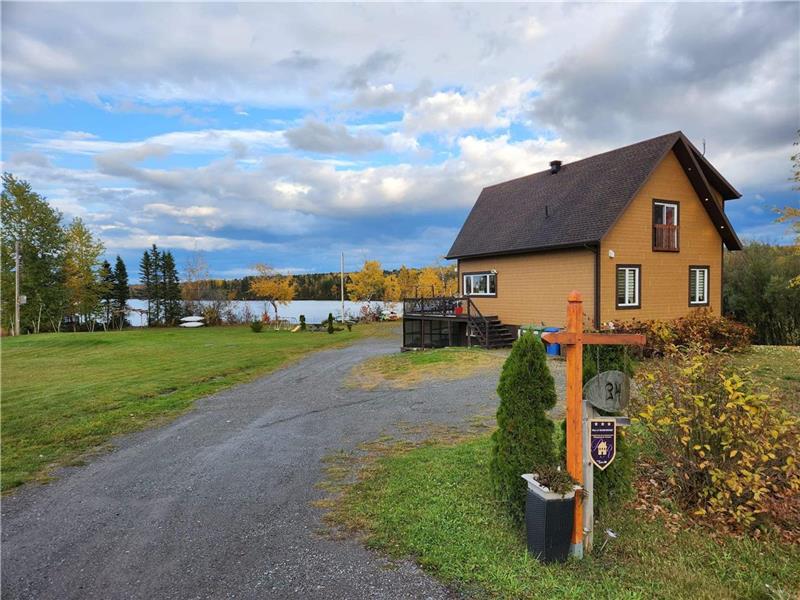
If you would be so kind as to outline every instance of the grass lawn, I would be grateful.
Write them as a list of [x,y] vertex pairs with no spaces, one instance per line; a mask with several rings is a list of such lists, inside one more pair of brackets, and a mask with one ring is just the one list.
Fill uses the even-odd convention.
[[[347,488],[327,516],[333,524],[366,532],[367,544],[397,557],[410,556],[443,581],[479,597],[520,598],[678,598],[703,599],[795,597],[800,589],[800,547],[782,545],[774,540],[728,539],[717,541],[705,531],[691,527],[666,528],[662,522],[649,520],[627,507],[597,523],[598,532],[611,527],[620,537],[585,561],[546,566],[527,556],[523,533],[493,501],[488,478],[490,443],[487,435],[451,446],[425,446],[409,451],[388,454],[363,471],[359,482]],[[787,595],[769,595],[767,585]]]
[[115,332],[44,334],[2,339],[2,489],[6,490],[46,474],[51,465],[64,464],[105,443],[114,435],[138,429],[161,419],[174,416],[187,408],[197,398],[272,371],[313,350],[351,341],[361,336],[385,332],[384,325],[355,326],[352,332],[342,331],[335,334],[274,332],[266,330],[256,335],[247,327],[144,329]]
[[800,346],[754,346],[749,350],[734,357],[734,365],[749,370],[756,379],[776,389],[782,401],[782,405],[789,411],[796,415],[800,415]]
[[509,352],[502,350],[487,350],[480,348],[458,348],[454,347],[419,351],[400,352],[367,360],[354,368],[350,377],[349,384],[355,387],[371,389],[381,386],[388,386],[396,388],[405,388],[410,387],[422,381],[434,379],[449,380],[464,378],[485,371],[500,368]]

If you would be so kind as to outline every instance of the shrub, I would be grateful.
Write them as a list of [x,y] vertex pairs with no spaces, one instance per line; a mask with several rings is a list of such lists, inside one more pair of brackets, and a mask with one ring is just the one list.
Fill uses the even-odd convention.
[[332,313],[329,313],[327,320],[327,330],[328,334],[333,334],[335,330],[334,327],[334,319]]
[[301,314],[299,318],[300,326],[300,330],[305,332],[307,328],[305,315]]
[[800,271],[800,253],[795,246],[773,246],[757,242],[750,242],[739,252],[726,252],[724,270],[723,303],[725,314],[730,314],[738,320],[751,326],[755,332],[755,339],[761,344],[800,344],[800,286],[792,283]]
[[490,462],[490,475],[494,492],[498,500],[505,505],[514,519],[521,521],[524,516],[526,485],[521,476],[534,465],[542,467],[555,464],[556,459],[553,438],[554,425],[544,412],[556,405],[557,398],[553,379],[548,369],[543,344],[535,335],[525,334],[514,343],[511,353],[503,366],[497,391],[500,399],[497,415],[498,428],[492,436],[492,454]]
[[254,320],[250,322],[250,327],[253,332],[258,333],[262,331],[264,323],[262,321],[258,320]]
[[642,351],[647,356],[663,356],[672,352],[675,348],[695,344],[699,345],[705,350],[741,351],[749,347],[753,336],[752,329],[728,318],[716,315],[710,309],[704,308],[693,311],[687,316],[672,320],[655,320],[645,321],[633,320],[613,324],[615,331],[630,333],[641,333],[647,337],[647,343]]
[[352,331],[352,322],[348,321],[347,320],[345,324],[348,331]]
[[769,401],[769,395],[756,393],[754,385],[747,376],[733,372],[720,353],[703,353],[701,345],[696,344],[668,360],[656,361],[640,379],[641,404],[637,416],[650,434],[660,456],[652,468],[658,472],[652,479],[664,487],[664,492],[697,515],[703,515],[736,529],[749,529],[770,522],[770,506],[796,505],[800,491],[800,470],[794,454],[800,442],[799,421]]

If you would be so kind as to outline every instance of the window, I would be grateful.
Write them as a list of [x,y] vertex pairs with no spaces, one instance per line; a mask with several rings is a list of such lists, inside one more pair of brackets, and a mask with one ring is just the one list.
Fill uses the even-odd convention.
[[640,308],[640,265],[621,265],[617,267],[616,292],[616,304],[617,308]]
[[689,302],[690,306],[701,306],[709,304],[708,295],[708,286],[709,266],[689,266]]
[[496,273],[470,273],[464,275],[463,282],[463,291],[466,296],[496,296]]
[[678,218],[679,206],[677,202],[668,202],[655,200],[653,204],[653,251],[679,251],[679,223]]

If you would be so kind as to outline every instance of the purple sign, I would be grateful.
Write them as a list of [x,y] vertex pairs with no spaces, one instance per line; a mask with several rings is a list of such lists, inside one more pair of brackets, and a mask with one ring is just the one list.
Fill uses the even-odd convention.
[[612,419],[592,419],[590,422],[590,453],[591,459],[595,466],[602,470],[606,469],[615,457],[616,451],[616,420]]

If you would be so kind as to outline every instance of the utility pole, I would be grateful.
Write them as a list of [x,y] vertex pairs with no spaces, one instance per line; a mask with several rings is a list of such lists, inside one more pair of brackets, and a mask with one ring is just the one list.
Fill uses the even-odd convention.
[[341,304],[341,322],[344,323],[345,321],[345,301],[344,278],[344,254],[342,251],[341,255],[340,270],[340,282]]
[[18,239],[15,243],[15,318],[14,335],[17,336],[20,334],[20,245]]

